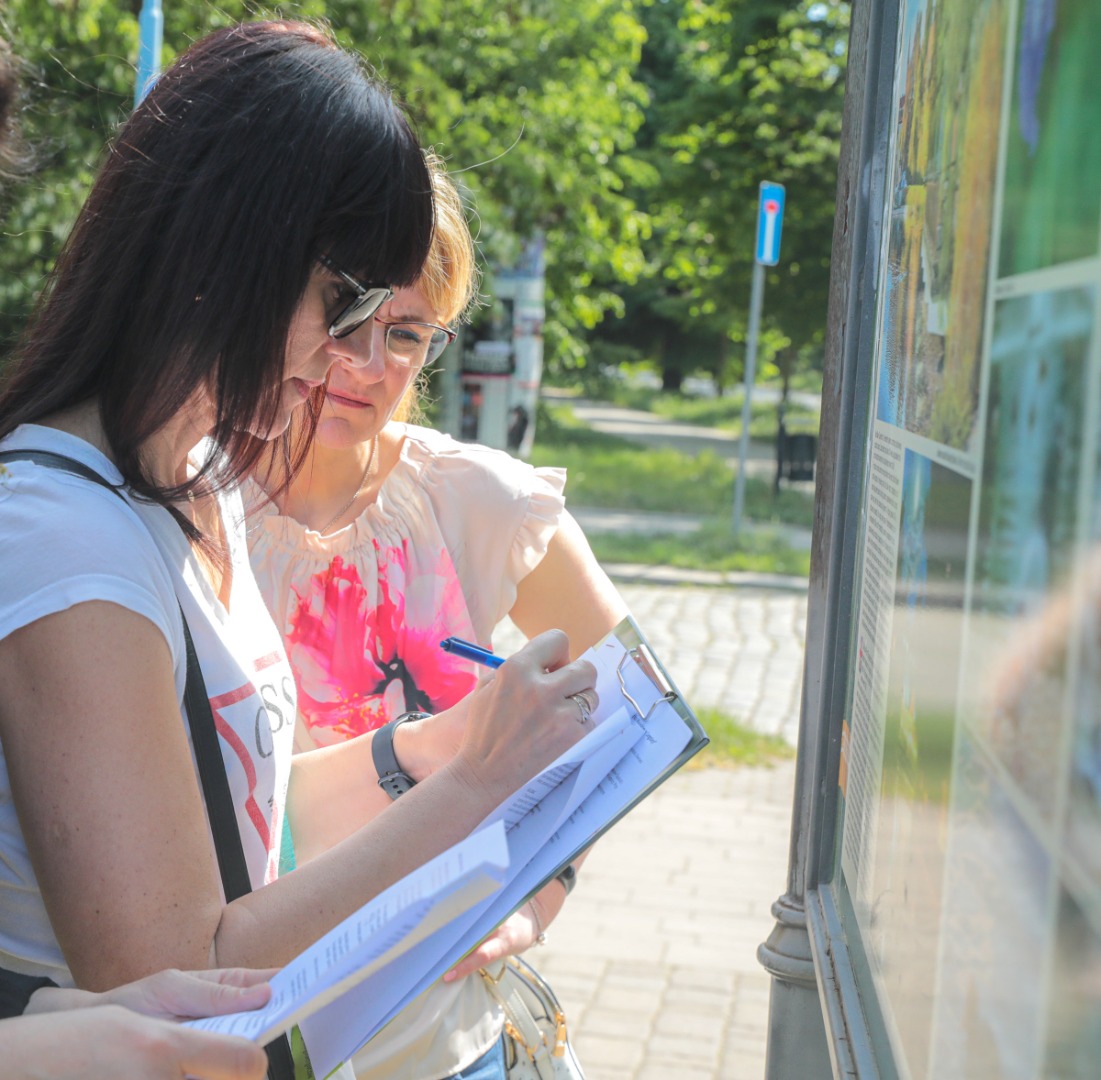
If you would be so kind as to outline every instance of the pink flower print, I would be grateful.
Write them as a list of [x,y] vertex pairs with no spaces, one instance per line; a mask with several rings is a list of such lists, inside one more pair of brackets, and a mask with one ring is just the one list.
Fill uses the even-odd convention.
[[287,637],[287,648],[298,686],[299,708],[316,742],[325,746],[376,728],[407,710],[438,711],[455,703],[473,688],[478,679],[469,664],[439,650],[438,641],[451,634],[472,635],[471,624],[452,561],[445,550],[411,556],[407,542],[396,548],[375,544],[378,570],[374,604],[356,568],[336,556],[325,571],[312,576],[306,593],[297,594]]
[[404,688],[404,709],[438,711],[456,703],[476,685],[477,676],[469,663],[439,650],[439,642],[448,635],[473,636],[473,630],[451,557],[443,547],[430,554],[420,553],[420,564],[410,552],[408,540],[399,547],[375,545],[378,558],[380,599],[376,609],[372,646],[376,663]]

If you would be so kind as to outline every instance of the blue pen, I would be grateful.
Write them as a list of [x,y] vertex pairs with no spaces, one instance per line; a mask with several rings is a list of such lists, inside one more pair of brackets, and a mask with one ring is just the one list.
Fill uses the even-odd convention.
[[475,644],[456,637],[448,637],[439,643],[441,649],[445,651],[490,668],[498,668],[505,662],[505,658],[499,656]]

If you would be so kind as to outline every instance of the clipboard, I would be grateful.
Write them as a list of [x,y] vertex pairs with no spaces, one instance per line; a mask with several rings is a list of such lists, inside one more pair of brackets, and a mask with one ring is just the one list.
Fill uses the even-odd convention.
[[[576,847],[516,906],[518,910],[610,829],[637,805],[651,794],[710,742],[710,738],[633,617],[628,615],[590,651],[595,652],[608,642],[614,640],[626,651],[616,666],[616,676],[622,700],[632,711],[636,722],[645,726],[656,708],[663,705],[672,709],[688,729],[689,737],[685,747],[632,797],[628,804],[598,827],[584,843]],[[647,705],[639,702],[629,688],[626,673],[629,666],[644,676],[660,696]],[[606,712],[607,706],[602,697],[600,712]]]
[[[422,914],[411,906],[399,914],[412,920],[382,967],[345,974],[338,996],[323,995],[297,1009],[301,1032],[320,1076],[348,1058],[396,1014],[481,941],[499,922],[514,912],[709,742],[707,735],[633,618],[627,617],[586,654],[597,665],[599,702],[594,712],[598,725],[571,750],[498,808],[504,817],[491,816],[464,844],[482,841],[487,829],[497,829],[503,852],[489,861],[501,864],[499,884],[483,899],[449,912],[450,921],[437,927],[421,925]],[[247,1013],[200,1022],[210,1030],[233,1030],[227,1024],[251,1022]],[[466,872],[474,870],[458,845],[443,854]],[[398,896],[407,891],[405,881],[391,887]],[[305,952],[325,949],[325,938]],[[369,904],[352,918],[365,918]]]
[[[521,839],[517,842],[526,855],[498,892],[466,920],[460,919],[437,944],[430,939],[412,951],[406,969],[423,965],[422,976],[405,984],[400,1002],[374,1016],[371,1027],[376,1031],[479,943],[494,927],[518,909],[711,741],[633,617],[628,616],[584,655],[597,665],[599,701],[596,711],[597,729],[586,738],[608,736],[607,757],[598,764],[593,756],[584,759],[602,779],[597,788],[608,782],[612,791],[579,796],[576,811],[558,807],[565,819],[549,812],[553,796],[525,801],[516,797],[522,817],[530,824],[553,818],[559,826],[545,826],[551,838],[529,849]],[[327,1031],[314,1021],[306,1021],[301,1030],[307,1042],[338,1029],[355,1014],[362,1018],[372,989],[366,985],[356,1009],[335,1010],[327,1020]],[[396,979],[405,979],[405,971],[395,972],[378,991],[393,991]],[[638,762],[643,765],[633,777],[627,773]],[[651,739],[649,729],[660,730],[660,737]],[[608,761],[615,759],[619,763],[607,769]]]

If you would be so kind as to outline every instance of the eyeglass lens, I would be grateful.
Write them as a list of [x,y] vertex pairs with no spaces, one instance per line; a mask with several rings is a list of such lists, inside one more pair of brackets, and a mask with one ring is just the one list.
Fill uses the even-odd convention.
[[405,366],[428,365],[437,359],[452,338],[443,329],[426,324],[414,323],[386,323],[386,345],[388,354],[393,361]]

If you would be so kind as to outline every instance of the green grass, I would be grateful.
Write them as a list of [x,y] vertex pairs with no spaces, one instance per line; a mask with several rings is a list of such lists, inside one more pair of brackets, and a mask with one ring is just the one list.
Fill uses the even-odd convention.
[[[648,448],[613,435],[597,432],[577,421],[568,405],[540,405],[536,431],[536,442],[529,461],[535,466],[558,465],[569,471],[567,497],[574,504],[612,509],[716,515],[733,509],[734,471],[710,450],[693,457],[669,448]],[[745,491],[745,520],[757,523],[789,524],[809,527],[813,519],[813,498],[806,492],[785,488],[775,497],[769,481],[749,476]]]
[[772,531],[744,530],[736,542],[732,539],[730,520],[710,520],[692,535],[621,533],[590,533],[588,538],[598,561],[602,563],[636,563],[698,570],[755,572],[809,577],[810,552],[787,546],[782,536]]
[[710,744],[687,763],[686,768],[693,769],[716,767],[756,766],[773,764],[794,757],[795,750],[780,737],[758,733],[734,718],[713,709],[696,710],[697,716],[711,740]]

